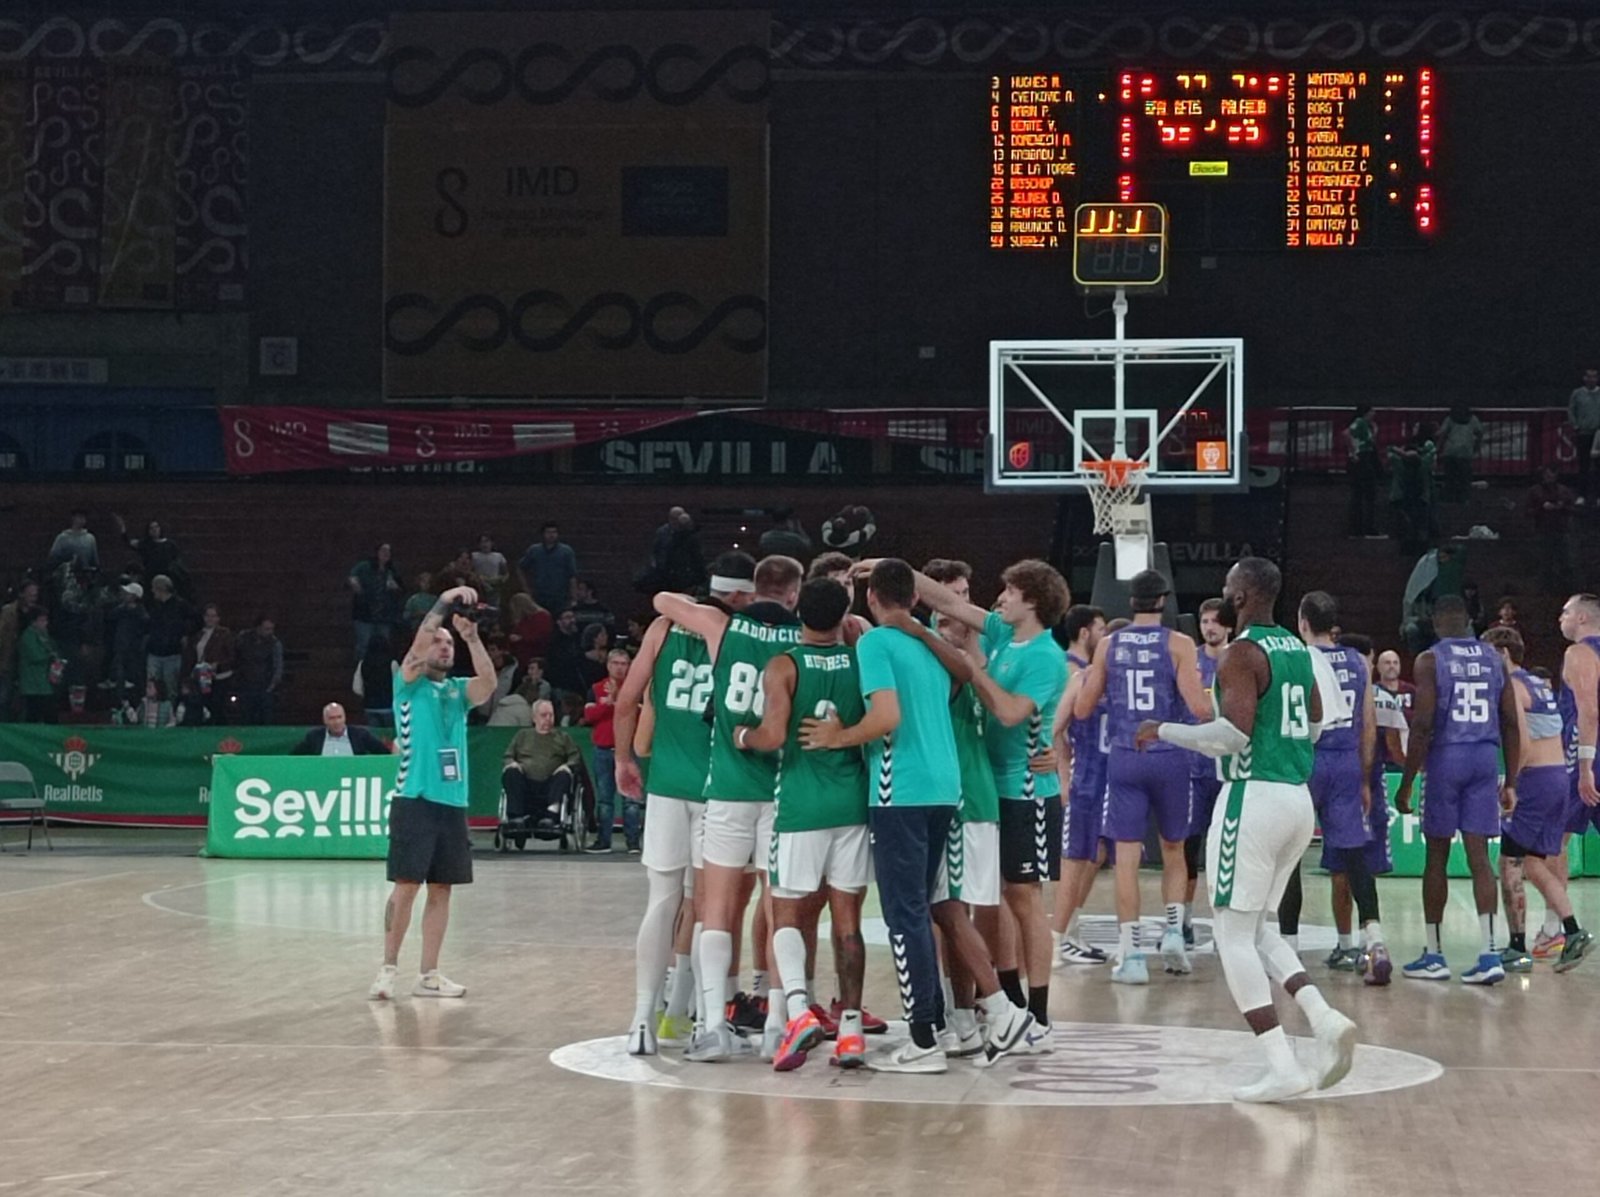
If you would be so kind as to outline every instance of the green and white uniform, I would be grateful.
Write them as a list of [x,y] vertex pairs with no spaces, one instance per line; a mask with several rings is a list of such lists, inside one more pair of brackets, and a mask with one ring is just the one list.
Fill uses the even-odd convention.
[[837,716],[846,727],[860,722],[865,713],[854,649],[840,645],[822,646],[801,644],[786,651],[796,668],[796,682],[787,739],[781,752],[774,793],[774,832],[768,863],[769,881],[776,896],[798,898],[818,891],[825,880],[833,889],[863,891],[870,881],[870,855],[867,831],[867,777],[864,757],[860,748],[808,751],[800,744],[799,731],[803,719]]
[[777,603],[762,600],[732,615],[721,641],[713,674],[713,717],[708,771],[703,791],[706,803],[702,856],[707,863],[732,868],[765,864],[769,858],[774,815],[773,801],[779,754],[744,751],[735,746],[733,736],[736,726],[759,726],[764,710],[763,672],[770,658],[799,643],[800,628],[792,613]]
[[976,906],[998,906],[1000,901],[1000,799],[990,760],[987,742],[988,716],[973,686],[968,682],[950,701],[950,714],[961,778],[962,798],[957,819],[952,823],[933,901],[958,900]]
[[[1234,643],[1249,641],[1266,654],[1270,670],[1270,683],[1258,699],[1254,724],[1247,747],[1237,755],[1220,758],[1219,768],[1223,783],[1219,816],[1213,819],[1207,840],[1207,877],[1212,906],[1250,912],[1275,910],[1312,836],[1316,819],[1307,783],[1314,765],[1312,699],[1317,684],[1310,652],[1299,638],[1282,627],[1252,624]],[[1215,696],[1222,710],[1220,682]]]
[[710,758],[710,728],[704,716],[712,694],[713,672],[708,646],[700,634],[672,624],[663,641],[652,672],[650,691],[655,720],[647,783],[647,810],[641,859],[646,868],[669,872],[702,865],[703,791]]

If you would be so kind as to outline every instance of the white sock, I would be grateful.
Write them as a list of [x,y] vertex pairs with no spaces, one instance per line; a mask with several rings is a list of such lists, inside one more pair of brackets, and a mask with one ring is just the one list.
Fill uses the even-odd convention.
[[859,1036],[863,1035],[862,1022],[862,1015],[860,1010],[842,1010],[839,1022],[839,1036],[852,1035]]
[[1355,938],[1353,933],[1340,933],[1338,936],[1338,945],[1340,949],[1348,951],[1355,946]]
[[1188,920],[1187,903],[1166,903],[1166,928],[1170,931],[1181,931]]
[[805,971],[805,944],[801,933],[796,927],[781,927],[775,933],[773,939],[773,952],[783,986],[784,996],[783,1002],[788,1018],[798,1017],[809,1005],[802,985]]
[[1051,934],[1052,942],[1052,959],[1060,956],[1061,954],[1063,943],[1066,937],[1063,933],[1058,933],[1052,930]]
[[1496,950],[1494,942],[1494,930],[1495,916],[1491,914],[1480,914],[1479,917],[1482,947],[1481,954],[1494,954]]
[[1018,1010],[1003,989],[995,993],[979,999],[979,1004],[984,1010],[992,1029],[998,1027],[1009,1025],[1009,1020]]
[[950,1013],[955,1007],[955,1003],[952,985],[948,976],[942,975],[940,979],[945,1012],[947,1019]]
[[1365,926],[1365,942],[1368,949],[1383,945],[1385,941],[1381,925],[1378,921],[1374,920]]
[[[724,979],[723,989],[724,993],[723,999],[724,1003],[732,1001],[738,992],[738,977],[733,975],[726,975]],[[724,969],[731,968],[731,951]]]
[[752,996],[758,996],[767,992],[769,987],[767,970],[755,969],[752,975],[752,984],[749,991]]
[[669,1016],[681,1018],[689,1013],[694,1001],[695,983],[695,975],[689,956],[678,954],[674,968],[672,983],[668,991],[668,1000],[666,1012]]
[[1298,990],[1294,996],[1297,1003],[1309,1019],[1316,1019],[1328,1011],[1330,1007],[1315,985],[1305,985]]
[[731,932],[706,929],[700,934],[700,953],[696,971],[700,977],[701,1015],[704,1028],[709,1032],[726,1029],[726,1016],[725,1003],[732,997],[732,982],[726,977],[732,961],[733,942]]
[[774,987],[768,991],[768,1006],[765,1027],[768,1031],[776,1027],[781,1031],[784,1027],[786,1022],[786,1008],[784,991],[780,988]]
[[690,1012],[691,1016],[697,1024],[703,1023],[703,1014],[701,998],[701,956],[700,952],[703,932],[703,923],[697,920],[693,925],[690,955],[695,981],[692,991],[692,1006]]
[[1080,927],[1080,917],[1078,912],[1074,911],[1063,933],[1064,938],[1075,941]]
[[1279,1026],[1257,1036],[1257,1043],[1261,1045],[1270,1070],[1275,1074],[1283,1075],[1294,1071],[1299,1067],[1283,1027]]
[[1440,925],[1431,923],[1426,925],[1426,951],[1431,954],[1442,955]]
[[1291,950],[1297,953],[1299,952],[1299,938],[1298,934],[1283,934],[1281,937]]
[[1547,908],[1544,922],[1542,928],[1542,932],[1546,938],[1552,938],[1561,933],[1563,925],[1560,919],[1553,910]]
[[1119,923],[1119,954],[1122,960],[1130,959],[1137,951],[1137,942],[1138,920]]
[[659,990],[653,988],[636,990],[636,1008],[634,1018],[634,1026],[642,1024],[653,1028],[654,1022],[654,1012]]

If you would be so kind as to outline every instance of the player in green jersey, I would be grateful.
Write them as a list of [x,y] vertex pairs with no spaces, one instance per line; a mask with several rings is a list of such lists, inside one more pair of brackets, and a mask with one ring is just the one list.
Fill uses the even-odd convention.
[[[1203,724],[1148,721],[1140,725],[1135,741],[1141,748],[1160,740],[1222,760],[1223,804],[1208,833],[1206,878],[1214,910],[1216,948],[1231,993],[1265,1053],[1268,1067],[1264,1077],[1233,1092],[1236,1101],[1277,1102],[1339,1082],[1352,1066],[1356,1024],[1329,1006],[1266,914],[1275,909],[1310,840],[1316,822],[1308,783],[1324,711],[1338,711],[1338,694],[1320,692],[1308,648],[1297,636],[1273,623],[1272,612],[1282,583],[1279,568],[1262,558],[1244,558],[1227,573],[1219,617],[1238,634],[1220,659],[1216,684],[1219,717]],[[1269,972],[1305,1011],[1318,1042],[1315,1079],[1301,1070],[1273,1007]]]
[[802,623],[801,644],[769,660],[764,675],[765,710],[759,727],[736,726],[734,740],[743,751],[780,753],[775,789],[774,831],[768,866],[772,897],[773,951],[783,988],[770,994],[769,1006],[782,1005],[787,1023],[773,1063],[778,1072],[798,1068],[827,1032],[812,1006],[802,922],[813,907],[814,896],[825,892],[832,916],[842,1016],[837,1025],[836,1063],[847,1068],[860,1067],[866,1057],[860,1006],[866,956],[860,931],[861,906],[870,875],[865,764],[860,748],[807,752],[798,738],[801,719],[835,717],[853,724],[865,714],[854,650],[840,642],[851,594],[839,582],[819,577],[803,584],[796,609]]
[[[645,793],[633,742],[646,698],[653,716],[650,783],[641,859],[648,878],[647,906],[636,939],[636,1007],[630,1031],[629,1052],[638,1055],[654,1054],[659,1040],[684,1041],[693,1000],[693,891],[701,866],[701,825],[704,813],[703,787],[710,753],[710,730],[704,718],[712,686],[712,657],[703,635],[662,616],[651,622],[616,700],[616,772],[618,793],[631,797]],[[754,559],[736,552],[720,555],[713,568],[710,605],[724,614],[743,609],[754,597]],[[674,925],[687,902],[691,941],[674,962]],[[675,978],[659,1026],[652,1026],[658,991],[670,964]]]

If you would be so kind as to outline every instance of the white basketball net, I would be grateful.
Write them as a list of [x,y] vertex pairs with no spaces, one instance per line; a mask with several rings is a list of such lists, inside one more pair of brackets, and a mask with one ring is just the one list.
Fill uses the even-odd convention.
[[1121,534],[1130,530],[1133,510],[1140,505],[1145,463],[1114,460],[1085,466],[1080,472],[1094,511],[1094,531],[1096,535]]

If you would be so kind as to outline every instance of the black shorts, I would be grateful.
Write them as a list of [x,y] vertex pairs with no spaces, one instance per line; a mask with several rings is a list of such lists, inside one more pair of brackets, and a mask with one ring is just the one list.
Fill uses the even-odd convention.
[[1002,797],[999,801],[1001,870],[1002,879],[1007,882],[1020,883],[1060,879],[1062,809],[1059,797],[1040,798],[1031,803]]
[[392,801],[389,816],[388,880],[447,885],[471,884],[473,878],[472,858],[466,809],[418,798],[396,796]]

